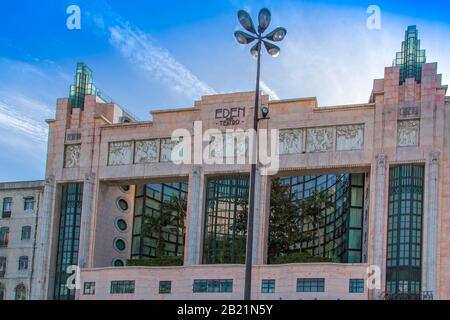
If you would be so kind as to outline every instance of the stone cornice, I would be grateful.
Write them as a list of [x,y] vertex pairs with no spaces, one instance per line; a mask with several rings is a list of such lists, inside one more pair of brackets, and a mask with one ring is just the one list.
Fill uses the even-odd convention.
[[155,123],[152,121],[142,121],[140,122],[129,123],[125,123],[109,124],[100,126],[101,129],[105,129],[124,128],[129,128],[145,126],[153,125]]
[[317,97],[306,97],[304,98],[298,98],[279,100],[269,101],[269,105],[270,105],[282,104],[287,103],[304,102],[313,101],[316,108],[318,105]]
[[368,104],[356,104],[350,105],[330,106],[318,107],[313,109],[314,112],[331,112],[352,111],[357,110],[374,109],[375,107],[375,103],[370,103]]

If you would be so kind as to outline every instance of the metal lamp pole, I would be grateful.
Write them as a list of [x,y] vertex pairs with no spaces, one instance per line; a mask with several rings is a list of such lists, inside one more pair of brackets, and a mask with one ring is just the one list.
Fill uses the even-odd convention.
[[[256,40],[258,42],[251,48],[251,53],[253,57],[257,58],[257,69],[254,114],[254,120],[253,127],[257,139],[258,124],[259,120],[260,78],[261,48],[263,43],[270,56],[274,57],[279,56],[280,48],[268,41],[278,42],[284,39],[287,33],[286,29],[282,28],[277,28],[265,36],[262,36],[270,24],[271,18],[271,13],[267,8],[263,8],[260,12],[258,18],[259,24],[257,32],[250,16],[246,11],[240,10],[238,13],[238,18],[240,23],[250,34],[240,31],[235,31],[235,36],[238,42],[244,45],[249,44]],[[256,143],[253,152],[256,152],[252,158],[251,171],[250,175],[249,198],[247,230],[245,276],[244,300],[251,300],[251,289],[253,249],[253,235],[255,207],[256,171],[258,159]]]

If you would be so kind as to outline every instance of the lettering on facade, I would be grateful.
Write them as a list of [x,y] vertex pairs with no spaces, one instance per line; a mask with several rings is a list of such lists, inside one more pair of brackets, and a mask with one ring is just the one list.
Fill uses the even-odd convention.
[[244,107],[234,107],[230,108],[220,108],[215,110],[215,120],[217,120],[216,124],[225,127],[238,125],[243,123],[246,121],[244,120],[246,113],[246,108]]
[[399,112],[400,118],[415,118],[420,117],[420,107],[414,106],[409,106],[407,107],[403,107],[399,109]]

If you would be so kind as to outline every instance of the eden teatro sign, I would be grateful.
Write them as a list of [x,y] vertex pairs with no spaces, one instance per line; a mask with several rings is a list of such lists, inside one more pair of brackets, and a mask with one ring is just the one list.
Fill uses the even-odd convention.
[[220,126],[225,126],[223,127],[238,125],[244,123],[245,116],[246,112],[246,108],[244,107],[233,107],[231,108],[220,108],[215,110],[215,120],[217,120],[216,124]]

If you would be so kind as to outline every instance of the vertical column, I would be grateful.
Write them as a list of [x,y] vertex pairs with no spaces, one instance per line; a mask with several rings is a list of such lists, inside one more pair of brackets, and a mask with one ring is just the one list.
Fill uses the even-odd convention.
[[436,298],[437,295],[437,254],[438,232],[438,228],[437,223],[438,219],[439,199],[439,175],[440,153],[439,151],[432,151],[429,156],[428,185],[428,204],[427,227],[427,240],[426,263],[426,280],[425,287],[427,289],[422,291],[431,291]]
[[186,220],[186,228],[184,265],[189,266],[195,265],[200,263],[201,255],[200,253],[201,245],[200,246],[202,231],[202,221],[201,216],[203,211],[202,200],[202,173],[201,166],[197,165],[193,165],[191,175],[190,173],[189,180],[188,207]]
[[55,182],[54,177],[50,176],[45,179],[43,201],[41,213],[38,218],[37,234],[36,235],[37,238],[35,252],[34,269],[34,276],[32,280],[31,299],[34,300],[45,300],[47,297],[47,292],[49,268],[48,269],[50,247],[51,247],[50,241],[51,237],[50,232],[51,228]]
[[257,189],[256,190],[255,197],[256,203],[254,221],[254,229],[253,252],[252,260],[254,265],[261,265],[266,263],[267,254],[269,214],[268,201],[268,195],[270,195],[270,183],[271,176],[261,175],[261,171],[258,170],[256,180]]
[[[386,179],[387,159],[387,155],[379,154],[376,159],[376,171],[375,194],[375,207],[374,232],[373,239],[374,243],[373,260],[374,265],[380,268],[381,272],[381,283],[383,283],[385,276],[385,267],[383,261],[383,245],[385,240],[384,233],[384,228],[385,214],[384,210],[385,206],[385,191]],[[377,300],[381,293],[381,289],[374,289],[374,298]]]
[[80,237],[78,265],[81,268],[86,268],[90,266],[89,252],[90,244],[90,239],[92,220],[92,208],[95,178],[95,173],[89,173],[91,174],[86,174],[83,187],[82,208],[81,214]]

